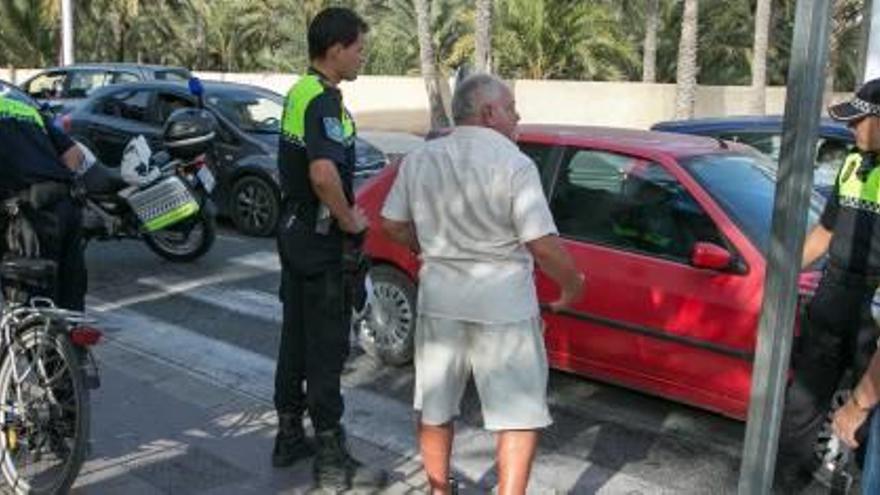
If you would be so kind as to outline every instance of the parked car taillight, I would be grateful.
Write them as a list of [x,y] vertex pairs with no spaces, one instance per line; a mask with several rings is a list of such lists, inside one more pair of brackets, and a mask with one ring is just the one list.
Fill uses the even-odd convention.
[[66,133],[70,134],[72,127],[72,118],[69,113],[60,117],[60,122],[62,130]]

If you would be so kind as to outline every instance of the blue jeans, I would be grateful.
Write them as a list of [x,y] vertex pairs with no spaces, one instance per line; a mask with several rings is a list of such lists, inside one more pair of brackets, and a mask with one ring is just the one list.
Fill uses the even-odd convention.
[[876,407],[869,420],[868,436],[861,482],[862,490],[862,495],[880,494],[880,414]]

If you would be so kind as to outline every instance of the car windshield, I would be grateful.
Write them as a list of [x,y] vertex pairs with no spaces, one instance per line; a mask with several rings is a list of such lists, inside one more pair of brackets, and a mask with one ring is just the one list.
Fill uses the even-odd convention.
[[283,107],[283,99],[279,97],[252,92],[226,92],[208,96],[208,103],[214,107],[230,120],[244,132],[276,134],[280,133],[280,124]]
[[[775,171],[773,165],[765,157],[755,154],[726,153],[697,156],[683,160],[682,165],[701,184],[762,252],[766,254],[769,246],[775,189]],[[809,230],[817,222],[825,203],[820,196],[813,192],[810,199],[810,206],[807,213],[807,225]]]

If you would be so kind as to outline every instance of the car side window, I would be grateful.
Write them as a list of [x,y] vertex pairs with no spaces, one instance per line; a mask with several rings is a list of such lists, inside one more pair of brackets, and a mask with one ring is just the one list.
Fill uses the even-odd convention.
[[110,83],[112,75],[106,71],[79,70],[77,71],[72,71],[68,79],[68,85],[65,97],[70,98],[85,98],[94,90]]
[[128,72],[113,72],[113,77],[112,84],[119,84],[137,82],[141,79],[135,74]]
[[42,99],[50,99],[62,97],[64,83],[67,73],[63,72],[51,72],[39,75],[27,84],[26,91],[31,97]]
[[195,105],[185,98],[171,93],[159,93],[157,100],[157,118],[159,124],[163,124],[174,111],[179,109],[192,107]]
[[545,194],[549,189],[549,184],[552,180],[553,166],[554,146],[540,143],[523,142],[519,142],[518,146],[523,153],[533,160],[537,167],[544,186]]
[[688,263],[695,242],[711,242],[724,247],[724,242],[714,223],[682,185],[660,164],[639,158],[608,152],[573,148],[564,159],[550,205],[560,234],[567,237],[672,259]]
[[717,137],[722,139],[740,143],[750,146],[767,155],[773,159],[778,160],[781,148],[781,135],[774,133],[761,133],[750,132],[746,133],[737,133],[723,134]]
[[148,120],[149,112],[150,92],[145,90],[130,90],[115,93],[104,99],[98,110],[102,114],[114,117],[131,120],[145,122]]

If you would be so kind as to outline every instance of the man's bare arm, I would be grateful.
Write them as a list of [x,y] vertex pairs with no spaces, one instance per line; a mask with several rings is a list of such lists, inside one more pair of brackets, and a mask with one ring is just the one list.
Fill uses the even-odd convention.
[[348,233],[359,233],[366,229],[368,225],[367,218],[359,208],[350,206],[345,196],[340,178],[335,165],[331,160],[323,159],[311,161],[309,169],[310,181],[315,192],[322,204],[326,205],[332,215],[338,223],[341,230]]
[[830,243],[833,236],[833,232],[828,230],[820,224],[817,224],[808,234],[805,240],[802,257],[802,269],[806,268],[827,252]]
[[399,244],[406,246],[412,251],[417,253],[420,252],[420,248],[415,230],[415,225],[411,222],[401,222],[387,219],[382,217],[382,230],[391,240]]
[[531,253],[542,270],[555,282],[561,287],[561,294],[558,300],[551,304],[551,309],[556,311],[569,307],[580,299],[584,290],[584,275],[578,271],[569,253],[564,249],[559,238],[554,235],[547,235],[527,243],[526,247]]
[[74,145],[62,154],[60,158],[63,164],[72,171],[76,172],[81,168],[85,157],[79,147],[79,146]]

